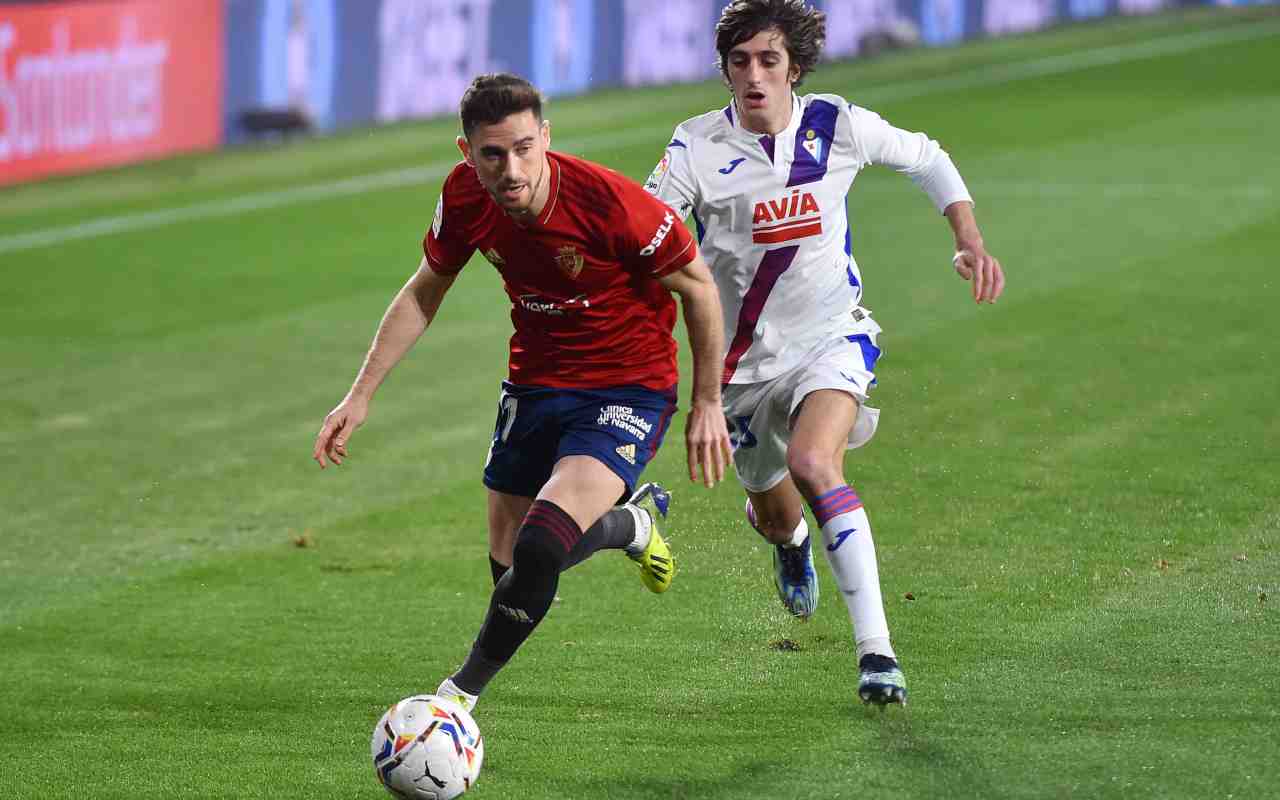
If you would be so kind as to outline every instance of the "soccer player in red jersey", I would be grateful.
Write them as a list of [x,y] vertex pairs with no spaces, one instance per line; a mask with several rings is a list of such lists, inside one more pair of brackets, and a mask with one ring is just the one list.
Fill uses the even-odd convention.
[[685,434],[690,479],[712,486],[722,478],[731,453],[720,396],[721,310],[715,284],[688,231],[667,206],[629,179],[591,162],[550,151],[550,125],[542,116],[540,92],[520,77],[500,74],[477,76],[462,98],[460,149],[464,157],[445,180],[418,270],[392,301],[349,393],[325,419],[312,452],[320,466],[343,463],[351,434],[367,418],[369,402],[384,378],[427,328],[456,277],[477,250],[500,272],[512,305],[509,380],[503,384],[493,442],[485,469],[491,566],[496,584],[483,626],[464,665],[436,690],[469,707],[549,610],[562,571],[602,548],[622,548],[640,565],[642,582],[655,593],[668,588],[675,566],[653,520],[666,512],[667,493],[655,484],[636,485],[642,469],[657,451],[675,407],[677,375],[674,294],[680,296],[693,357],[693,387]]

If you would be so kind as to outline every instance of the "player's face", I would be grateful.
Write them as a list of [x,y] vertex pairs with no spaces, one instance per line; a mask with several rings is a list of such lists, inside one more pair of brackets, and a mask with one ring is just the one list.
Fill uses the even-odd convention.
[[792,85],[799,71],[791,64],[784,35],[778,28],[770,28],[733,47],[727,55],[727,74],[743,124],[749,129],[761,133],[779,133],[789,123],[792,106]]
[[465,158],[475,169],[482,184],[500,206],[511,214],[537,214],[546,196],[546,154],[550,141],[550,121],[539,121],[532,111],[524,111],[507,117],[497,124],[476,126],[469,138],[459,137],[458,144]]

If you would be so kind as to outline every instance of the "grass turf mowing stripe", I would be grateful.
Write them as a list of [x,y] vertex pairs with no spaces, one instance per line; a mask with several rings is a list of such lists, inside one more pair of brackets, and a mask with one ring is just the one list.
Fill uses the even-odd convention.
[[[913,688],[908,714],[866,712],[856,702],[848,615],[835,595],[799,625],[772,596],[768,550],[746,527],[735,481],[708,492],[680,483],[669,528],[683,573],[660,600],[642,590],[625,555],[595,557],[563,577],[553,614],[484,698],[478,719],[491,749],[475,798],[824,798],[1267,797],[1280,784],[1277,571],[1280,482],[1274,254],[1280,246],[1280,210],[1275,167],[1259,158],[1280,115],[1270,39],[1181,56],[936,96],[885,111],[947,137],[975,185],[988,242],[1010,268],[1014,288],[996,308],[976,310],[950,272],[948,231],[913,185],[886,170],[865,174],[854,193],[855,246],[886,333],[878,439],[848,458],[850,480],[871,508],[893,633]],[[346,387],[386,302],[416,261],[416,237],[436,198],[415,185],[16,255],[0,346],[0,448],[6,453],[0,591],[0,798],[379,797],[368,759],[368,731],[391,700],[431,688],[464,657],[490,592],[479,472],[490,435],[509,328],[497,273],[478,259],[451,292],[441,324],[393,374],[347,468],[319,473],[307,457],[319,419]],[[192,186],[180,202],[161,188],[142,205],[27,224],[27,229],[292,187],[443,160],[451,144],[437,123],[421,153],[320,174],[274,165],[253,185]],[[653,102],[654,93],[628,92],[556,108],[565,129],[595,134],[585,108],[622,130],[625,108]],[[951,58],[1000,62],[1008,41],[870,62],[860,76]],[[645,478],[681,481],[680,422]],[[651,167],[659,140],[613,151],[610,164],[629,175]],[[1053,38],[1114,45],[1110,24],[1087,24]],[[277,154],[318,160],[351,141],[315,140]],[[852,71],[840,65],[823,85],[841,91]],[[670,92],[701,104],[710,86]],[[232,153],[203,168],[244,164]]]

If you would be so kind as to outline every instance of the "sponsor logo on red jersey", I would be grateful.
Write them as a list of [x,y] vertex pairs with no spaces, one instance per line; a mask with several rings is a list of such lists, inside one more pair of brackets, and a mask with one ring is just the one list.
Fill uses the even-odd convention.
[[569,311],[573,311],[579,308],[590,308],[591,302],[584,293],[565,300],[559,300],[544,298],[534,294],[523,294],[518,297],[518,301],[521,307],[528,311],[555,316],[563,316]]
[[653,255],[658,247],[663,242],[675,223],[675,217],[669,212],[665,212],[663,221],[657,229],[649,244],[640,251],[640,256],[646,256]]

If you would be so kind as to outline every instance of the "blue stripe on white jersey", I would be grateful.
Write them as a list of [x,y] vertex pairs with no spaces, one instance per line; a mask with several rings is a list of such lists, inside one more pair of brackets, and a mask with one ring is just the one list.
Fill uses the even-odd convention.
[[832,143],[835,139],[835,129],[840,107],[822,100],[814,100],[805,107],[795,138],[795,151],[787,187],[791,187],[820,181],[826,176]]
[[855,301],[860,301],[862,292],[862,289],[859,275],[855,268],[855,263],[852,257],[851,228],[848,217],[847,201],[844,210],[845,227],[844,248],[844,252],[848,259],[846,267],[847,278],[849,285],[854,291]]

